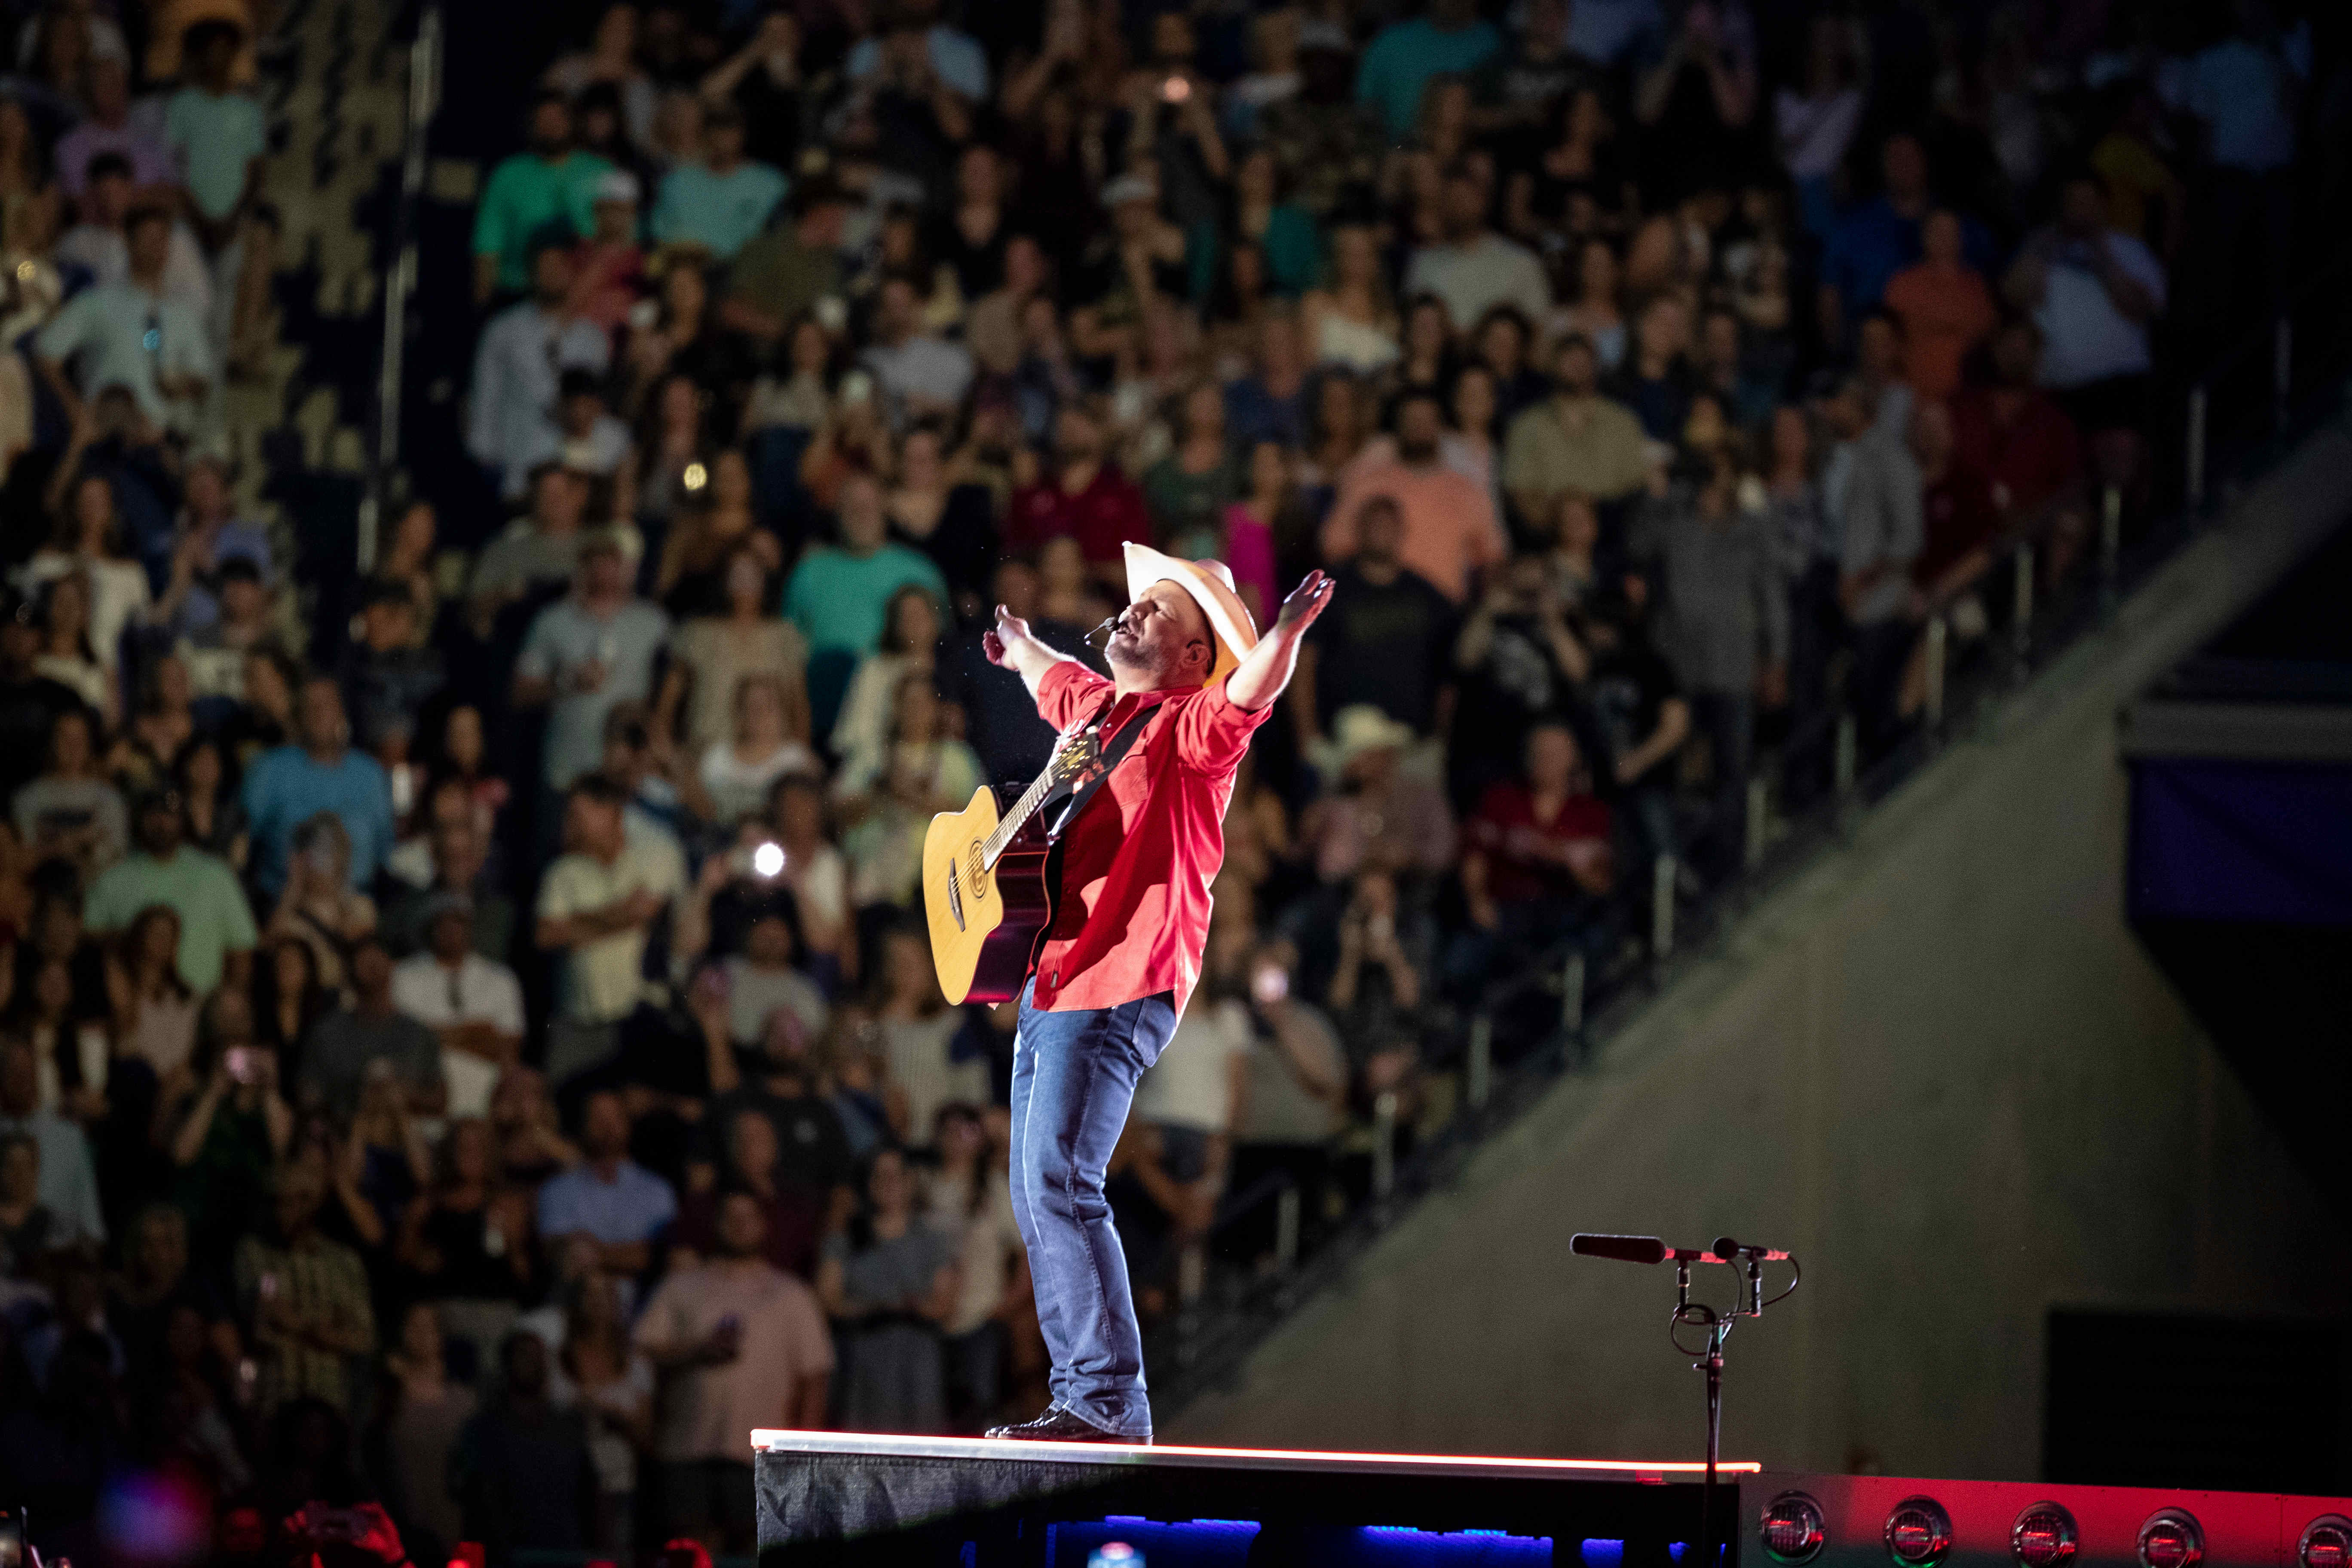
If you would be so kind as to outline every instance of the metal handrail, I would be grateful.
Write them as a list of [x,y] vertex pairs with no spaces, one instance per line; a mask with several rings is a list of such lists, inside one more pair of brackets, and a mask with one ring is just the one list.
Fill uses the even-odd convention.
[[2208,361],[2194,380],[2206,384],[2228,374],[2265,347],[2273,345],[2275,322],[2289,318],[2313,301],[2321,288],[2352,265],[2352,246],[2347,246],[2318,264],[2292,289],[2277,312],[2261,325],[2245,329]]
[[361,573],[374,569],[383,514],[393,479],[399,468],[405,352],[410,325],[410,307],[418,277],[417,216],[425,182],[430,126],[440,104],[443,26],[440,5],[429,3],[422,7],[408,54],[408,89],[401,188],[390,237],[393,259],[384,279],[381,349],[373,437],[357,526],[356,554]]
[[2192,513],[2204,508],[2210,432],[2211,387],[2242,368],[2267,347],[2271,357],[2270,422],[2274,431],[2285,428],[2291,412],[2295,353],[2294,323],[2297,315],[2319,298],[2324,288],[2337,283],[2352,263],[2352,246],[2340,248],[2297,284],[2272,318],[2262,325],[2245,330],[2210,359],[2188,387],[2183,449],[2185,505]]

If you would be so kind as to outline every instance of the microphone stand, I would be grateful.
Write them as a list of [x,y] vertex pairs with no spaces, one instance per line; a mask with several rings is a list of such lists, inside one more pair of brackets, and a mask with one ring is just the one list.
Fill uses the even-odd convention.
[[[1704,1372],[1706,1424],[1705,1479],[1703,1487],[1700,1538],[1706,1559],[1702,1568],[1717,1568],[1719,1559],[1715,1527],[1718,1475],[1724,1345],[1739,1312],[1719,1314],[1707,1304],[1690,1300],[1692,1258],[1676,1253],[1677,1303],[1670,1325],[1670,1336],[1677,1349],[1695,1355],[1694,1369]],[[1686,1324],[1704,1328],[1706,1337],[1703,1351],[1693,1352],[1683,1344],[1678,1331]],[[1760,1264],[1751,1260],[1748,1264],[1749,1295],[1755,1315],[1760,1315]]]
[[[1633,1262],[1674,1261],[1676,1272],[1677,1298],[1669,1323],[1669,1340],[1679,1352],[1692,1357],[1693,1369],[1704,1373],[1706,1407],[1706,1468],[1702,1497],[1700,1538],[1705,1559],[1696,1568],[1721,1568],[1717,1498],[1724,1350],[1729,1332],[1740,1318],[1760,1318],[1765,1308],[1792,1294],[1801,1280],[1801,1268],[1794,1257],[1721,1238],[1711,1251],[1669,1247],[1651,1237],[1578,1237],[1571,1244],[1578,1252]],[[1732,1306],[1723,1311],[1691,1297],[1691,1266],[1695,1263],[1722,1264],[1739,1271],[1743,1289]],[[1788,1287],[1768,1299],[1763,1294],[1763,1270],[1766,1261],[1788,1261],[1793,1273]],[[1684,1330],[1696,1328],[1706,1334],[1702,1344],[1686,1343]],[[1607,1248],[1587,1247],[1587,1243],[1611,1243]],[[1639,1244],[1629,1251],[1623,1244]]]

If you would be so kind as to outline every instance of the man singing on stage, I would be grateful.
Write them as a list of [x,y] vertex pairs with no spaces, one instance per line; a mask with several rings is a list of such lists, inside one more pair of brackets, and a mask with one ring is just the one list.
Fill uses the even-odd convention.
[[1058,900],[1021,995],[1012,1086],[1011,1192],[1018,1226],[1027,1249],[1041,1328],[1052,1359],[1052,1405],[1032,1422],[991,1430],[990,1437],[1149,1444],[1151,1427],[1138,1328],[1122,1254],[1102,1184],[1139,1080],[1168,1042],[1199,975],[1234,775],[1253,735],[1292,677],[1300,638],[1330,599],[1331,582],[1314,571],[1283,602],[1276,626],[1260,640],[1223,563],[1185,562],[1130,542],[1124,547],[1130,598],[1108,644],[1111,681],[1049,647],[1001,605],[984,647],[992,661],[1021,675],[1045,720],[1065,734],[1091,722],[1110,771],[1061,835]]

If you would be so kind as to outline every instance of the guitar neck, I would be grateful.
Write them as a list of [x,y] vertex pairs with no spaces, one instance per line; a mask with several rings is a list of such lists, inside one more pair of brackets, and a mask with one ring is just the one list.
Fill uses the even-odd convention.
[[1046,767],[1003,817],[982,844],[982,862],[983,868],[992,868],[1013,837],[1040,806],[1055,783],[1056,772],[1055,763],[1050,761]]
[[[981,869],[992,869],[1006,847],[1058,784],[1065,781],[1066,766],[1073,757],[1070,749],[1085,726],[1081,725],[1060,735],[1046,766],[1009,810],[981,846]],[[1099,723],[1110,710],[1108,707],[1098,710],[1093,722]]]

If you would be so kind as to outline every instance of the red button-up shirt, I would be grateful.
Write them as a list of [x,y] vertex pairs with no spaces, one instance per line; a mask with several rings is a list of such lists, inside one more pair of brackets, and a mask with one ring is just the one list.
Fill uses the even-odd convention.
[[[1158,698],[1139,738],[1065,833],[1056,915],[1036,960],[1032,1005],[1045,1011],[1103,1008],[1172,990],[1180,1016],[1199,976],[1213,903],[1210,888],[1223,854],[1223,822],[1237,770],[1254,731],[1272,709],[1246,712],[1230,702],[1223,682],[1171,695],[1129,695],[1110,702],[1102,732],[1112,735],[1140,706]],[[1097,713],[1113,695],[1114,684],[1073,661],[1057,664],[1039,684],[1037,710],[1058,731]]]

